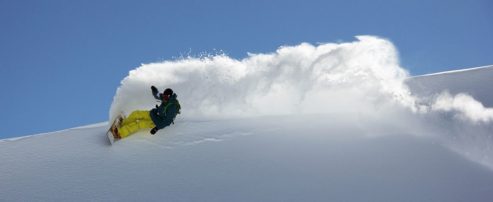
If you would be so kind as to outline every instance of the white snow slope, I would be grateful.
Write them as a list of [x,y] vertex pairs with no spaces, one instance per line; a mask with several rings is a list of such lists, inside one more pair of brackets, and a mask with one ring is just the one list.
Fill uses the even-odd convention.
[[410,78],[406,71],[398,65],[397,51],[388,40],[370,36],[360,36],[356,42],[317,45],[303,44],[291,47],[282,47],[271,54],[252,54],[247,58],[238,61],[223,55],[198,58],[189,58],[144,65],[131,72],[116,93],[110,113],[110,119],[120,111],[128,113],[136,109],[148,109],[155,105],[150,94],[149,86],[172,87],[179,96],[183,110],[175,125],[165,128],[152,137],[147,131],[142,131],[110,146],[105,134],[108,127],[106,122],[52,133],[0,140],[0,201],[489,201],[493,198],[492,121],[491,109],[493,98],[491,93],[493,66]]

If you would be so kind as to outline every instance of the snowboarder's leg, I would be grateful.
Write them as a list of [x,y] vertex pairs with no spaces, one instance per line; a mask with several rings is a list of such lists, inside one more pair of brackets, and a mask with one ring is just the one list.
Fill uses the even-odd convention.
[[151,120],[143,120],[138,122],[140,130],[141,129],[151,129],[155,127],[156,127],[153,121]]
[[155,126],[155,125],[152,120],[148,120],[142,119],[144,120],[138,120],[134,122],[124,125],[118,129],[121,138],[124,138],[142,129],[154,128]]
[[123,126],[129,124],[138,120],[145,120],[150,119],[149,111],[141,110],[135,110],[137,111],[133,111],[127,118],[125,118],[121,124],[121,126]]

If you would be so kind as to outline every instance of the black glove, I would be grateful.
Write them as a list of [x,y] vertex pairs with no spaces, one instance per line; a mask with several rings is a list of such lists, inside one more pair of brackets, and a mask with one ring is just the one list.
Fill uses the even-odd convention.
[[157,127],[153,127],[155,128],[151,129],[150,133],[152,134],[150,135],[154,135],[158,130]]
[[155,86],[151,86],[151,88],[153,95],[155,95],[159,92],[157,88]]

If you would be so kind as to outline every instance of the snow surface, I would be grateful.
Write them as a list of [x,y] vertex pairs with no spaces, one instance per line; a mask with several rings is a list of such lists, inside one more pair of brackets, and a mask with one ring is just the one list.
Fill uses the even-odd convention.
[[359,127],[358,121],[342,119],[338,116],[322,115],[306,115],[302,116],[277,116],[232,120],[210,121],[181,121],[154,136],[142,132],[110,147],[105,135],[106,126],[78,129],[73,129],[11,141],[0,142],[0,179],[1,201],[489,201],[493,195],[493,172],[485,167],[466,159],[428,138],[421,138],[406,134],[392,134],[376,137],[365,136],[367,129]]
[[359,36],[355,42],[313,45],[309,44],[279,48],[275,53],[253,54],[243,60],[236,60],[223,55],[181,58],[176,60],[143,65],[129,73],[117,91],[110,112],[110,121],[117,112],[128,113],[136,109],[150,109],[156,104],[151,97],[149,86],[173,87],[182,105],[182,113],[176,123],[152,136],[146,131],[140,132],[110,146],[105,134],[108,127],[106,122],[45,134],[0,140],[0,201],[490,201],[493,197],[493,129],[491,109],[493,97],[491,93],[493,66],[446,73],[412,77],[399,64],[397,50],[388,40],[370,36]]

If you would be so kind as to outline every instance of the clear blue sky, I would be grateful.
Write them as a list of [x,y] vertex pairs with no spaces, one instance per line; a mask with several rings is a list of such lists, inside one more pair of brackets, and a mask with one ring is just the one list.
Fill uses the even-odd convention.
[[183,54],[222,51],[235,58],[244,58],[247,52],[271,52],[281,45],[294,45],[303,42],[317,43],[324,42],[353,41],[355,35],[376,35],[390,39],[399,49],[402,65],[415,75],[461,68],[493,64],[493,0],[417,0],[413,1],[381,0],[345,0],[327,1],[301,0],[297,1],[281,0],[236,1],[230,0],[194,0],[129,1],[117,0],[113,1],[95,0],[89,1],[41,0],[0,0],[0,106],[1,116],[0,139],[52,131],[106,121],[113,96],[120,82],[130,71],[141,64],[175,58]]

